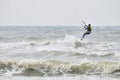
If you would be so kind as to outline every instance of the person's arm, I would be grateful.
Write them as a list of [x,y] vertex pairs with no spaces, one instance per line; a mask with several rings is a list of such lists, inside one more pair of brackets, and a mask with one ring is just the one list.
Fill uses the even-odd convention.
[[87,29],[88,27],[89,26],[85,25],[84,28]]

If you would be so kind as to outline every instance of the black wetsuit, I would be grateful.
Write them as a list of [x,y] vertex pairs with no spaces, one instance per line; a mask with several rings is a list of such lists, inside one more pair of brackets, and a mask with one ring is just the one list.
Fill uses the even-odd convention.
[[86,35],[87,35],[91,33],[91,26],[87,26],[87,25],[83,27],[88,31],[84,33],[82,38],[81,41],[85,36]]

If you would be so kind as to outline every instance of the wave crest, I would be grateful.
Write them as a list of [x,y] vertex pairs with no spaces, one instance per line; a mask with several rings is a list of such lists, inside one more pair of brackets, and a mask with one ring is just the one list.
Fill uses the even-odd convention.
[[81,62],[78,64],[71,63],[65,62],[54,60],[43,61],[35,60],[24,60],[16,61],[11,60],[7,61],[0,61],[0,74],[3,75],[4,75],[9,72],[10,73],[13,75],[18,75],[31,76],[29,75],[36,76],[53,75],[57,75],[74,74],[104,74],[102,73],[107,74],[111,74],[120,73],[120,63],[118,62],[95,62],[97,63],[91,62]]

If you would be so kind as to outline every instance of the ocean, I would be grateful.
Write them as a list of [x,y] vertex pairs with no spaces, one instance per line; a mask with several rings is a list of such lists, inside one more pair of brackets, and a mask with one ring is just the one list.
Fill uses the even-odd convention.
[[84,40],[80,40],[82,36],[85,31],[83,27],[77,26],[0,26],[0,80],[120,80],[120,27],[118,26],[93,26],[91,34],[86,36]]

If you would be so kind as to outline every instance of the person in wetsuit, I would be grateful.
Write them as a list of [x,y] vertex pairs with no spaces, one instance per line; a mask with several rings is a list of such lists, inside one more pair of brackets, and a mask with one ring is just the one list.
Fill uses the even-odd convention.
[[88,24],[88,27],[86,24],[84,27],[87,31],[84,33],[81,39],[81,40],[84,39],[85,36],[89,34],[90,34],[92,29],[91,28],[91,24]]

